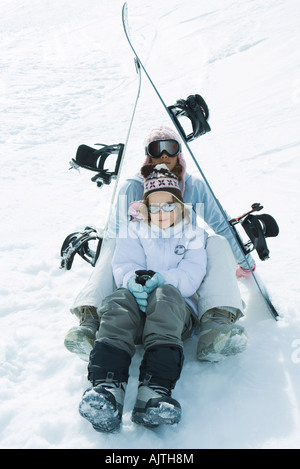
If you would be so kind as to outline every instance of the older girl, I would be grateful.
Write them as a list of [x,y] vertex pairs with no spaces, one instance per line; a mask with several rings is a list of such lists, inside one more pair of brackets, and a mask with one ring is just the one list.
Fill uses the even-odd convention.
[[[209,236],[206,246],[206,250],[208,259],[205,280],[201,283],[199,291],[198,314],[201,321],[197,352],[197,357],[200,361],[204,360],[217,361],[229,355],[242,352],[247,344],[247,335],[243,325],[236,323],[243,315],[243,305],[237,281],[236,275],[250,275],[250,271],[246,272],[247,267],[235,240],[206,185],[200,178],[187,173],[179,135],[171,128],[164,126],[160,126],[151,130],[145,139],[146,165],[150,164],[155,165],[164,163],[178,178],[182,196],[184,202],[192,204],[192,217],[197,211],[197,203],[204,207],[203,219],[215,235]],[[115,235],[104,240],[101,255],[89,280],[77,297],[71,311],[80,318],[80,326],[74,327],[67,334],[65,344],[70,351],[85,355],[87,347],[89,353],[94,342],[99,323],[97,312],[104,298],[112,293],[115,287],[111,270],[111,260],[115,244]],[[144,178],[139,174],[128,179],[120,189],[116,213],[126,218],[129,204],[142,198]],[[254,259],[248,254],[248,260],[253,269],[255,268]],[[239,265],[236,272],[236,261]],[[118,218],[116,222],[118,228]]]

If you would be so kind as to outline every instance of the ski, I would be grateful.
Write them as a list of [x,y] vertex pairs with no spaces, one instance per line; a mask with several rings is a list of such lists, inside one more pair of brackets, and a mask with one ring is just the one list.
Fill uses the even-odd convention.
[[[243,244],[235,228],[234,224],[240,221],[233,220],[232,223],[228,219],[225,211],[217,198],[201,168],[188,142],[194,138],[210,130],[210,128],[203,128],[198,131],[196,136],[191,134],[187,136],[184,131],[178,120],[178,116],[182,115],[186,115],[188,102],[183,100],[178,101],[174,106],[167,106],[145,67],[137,52],[129,35],[128,18],[128,8],[127,3],[124,3],[122,10],[122,21],[125,35],[131,49],[135,57],[157,96],[182,139],[187,150],[190,155],[209,190],[229,229],[233,235],[238,248],[241,252],[250,271],[256,287],[258,289],[259,293],[262,298],[267,309],[274,319],[278,321],[279,315],[271,301],[266,289],[261,282],[259,282],[248,261]],[[192,102],[190,107],[192,112],[193,106],[197,105],[201,107],[199,103],[200,95],[195,95],[187,98],[192,98]],[[204,116],[206,110],[202,108]]]
[[[141,69],[138,61],[135,57],[134,61],[136,70],[138,77],[138,83],[136,96],[125,142],[113,145],[97,144],[100,148],[96,149],[86,145],[80,145],[77,150],[76,155],[70,162],[70,169],[76,169],[83,168],[97,173],[91,179],[100,188],[111,183],[115,179],[115,183],[112,195],[104,229],[100,231],[93,227],[87,227],[83,230],[69,234],[65,239],[62,245],[60,253],[61,259],[60,269],[70,270],[75,256],[77,254],[94,267],[101,253],[103,242],[106,237],[122,168],[123,163],[139,98],[141,89]],[[110,155],[117,155],[114,171],[110,171],[105,168],[105,162]],[[93,251],[89,245],[89,241],[97,241],[97,248]]]

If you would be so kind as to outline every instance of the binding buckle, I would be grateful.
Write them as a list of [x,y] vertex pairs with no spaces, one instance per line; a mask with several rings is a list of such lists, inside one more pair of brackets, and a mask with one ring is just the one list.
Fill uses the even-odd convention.
[[[279,228],[277,223],[271,215],[266,214],[256,215],[252,215],[253,212],[262,210],[263,206],[259,203],[254,203],[250,211],[237,218],[230,220],[230,223],[236,231],[237,238],[245,254],[247,254],[256,249],[260,259],[264,261],[269,258],[269,250],[266,242],[266,238],[271,237],[276,237],[279,233]],[[243,243],[236,230],[235,227],[239,222],[250,239],[247,243]]]
[[[79,254],[83,259],[94,267],[99,256],[101,246],[102,242],[102,238],[100,234],[95,228],[87,226],[84,230],[72,233],[66,237],[62,245],[61,250],[61,262],[60,269],[70,270],[72,266],[73,261],[76,254]],[[92,241],[96,241],[98,242],[96,250],[92,250],[88,244]]]
[[[102,146],[99,150],[83,144],[78,147],[75,159],[73,158],[70,162],[71,168],[79,169],[81,167],[98,173],[90,179],[98,184],[96,185],[101,188],[103,184],[110,184],[112,179],[116,178],[118,174],[125,145],[121,143],[119,144],[110,145],[100,144],[95,144]],[[113,154],[117,154],[114,171],[110,171],[104,168],[105,163],[108,157]]]
[[[210,131],[211,129],[207,121],[209,117],[209,110],[207,105],[204,99],[200,95],[196,94],[188,96],[186,100],[180,99],[173,105],[168,107],[168,108],[172,115],[171,116],[174,123],[176,127],[180,129],[186,141],[189,142]],[[187,135],[182,126],[179,122],[178,118],[184,116],[190,119],[192,126],[192,132]]]

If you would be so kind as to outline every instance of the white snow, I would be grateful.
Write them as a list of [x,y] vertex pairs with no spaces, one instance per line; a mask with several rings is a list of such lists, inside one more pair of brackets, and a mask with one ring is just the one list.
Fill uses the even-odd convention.
[[[270,259],[262,263],[257,257],[257,272],[269,289],[271,297],[281,316],[278,322],[261,311],[258,299],[251,296],[243,322],[250,337],[249,348],[239,356],[229,358],[218,364],[196,362],[194,339],[186,343],[184,368],[174,394],[183,407],[182,421],[176,426],[153,431],[133,424],[129,417],[134,402],[141,350],[134,357],[127,391],[123,426],[119,434],[98,434],[77,410],[81,397],[88,385],[86,364],[63,348],[64,333],[78,322],[68,309],[91,273],[91,267],[77,256],[70,272],[60,270],[60,248],[65,236],[90,224],[103,227],[112,187],[96,188],[88,171],[69,171],[69,162],[80,144],[124,142],[135,97],[137,83],[132,54],[123,33],[121,18],[122,0],[100,0],[1,0],[0,36],[1,203],[0,364],[0,448],[31,449],[118,449],[300,448],[300,413],[299,158],[300,141],[299,132],[300,83],[299,67],[300,5],[299,0],[189,1],[128,0],[130,22],[135,43],[153,79],[168,105],[191,94],[201,93],[209,104],[211,132],[190,144],[209,181],[227,212],[236,217],[247,210],[253,202],[262,202],[265,211],[276,218],[280,227],[280,237],[269,239]],[[143,138],[150,128],[169,119],[143,76],[142,92],[123,170],[122,179],[138,170],[143,160]],[[241,289],[247,301],[247,280],[242,280]],[[187,157],[189,170],[195,171],[193,164]]]

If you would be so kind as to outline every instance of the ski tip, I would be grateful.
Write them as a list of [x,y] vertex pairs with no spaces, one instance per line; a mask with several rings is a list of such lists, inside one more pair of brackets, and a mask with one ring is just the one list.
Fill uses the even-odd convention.
[[128,27],[128,7],[126,1],[123,5],[122,10],[122,20],[124,31],[126,35],[127,37],[128,35],[127,31]]

